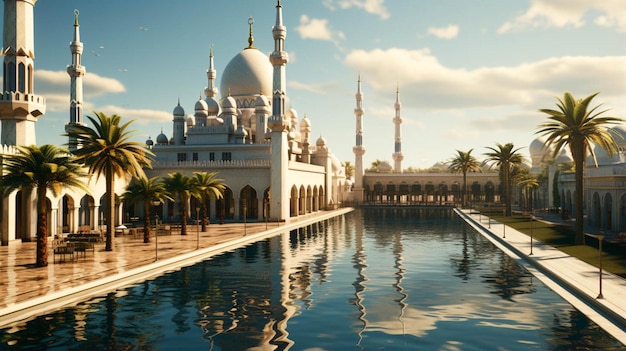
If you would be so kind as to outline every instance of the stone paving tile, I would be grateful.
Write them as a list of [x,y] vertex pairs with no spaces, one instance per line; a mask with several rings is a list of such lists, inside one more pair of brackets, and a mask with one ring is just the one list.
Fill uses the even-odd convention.
[[[9,246],[0,246],[0,309],[40,296],[56,292],[102,278],[112,276],[155,261],[155,244],[153,236],[150,243],[143,243],[143,238],[133,238],[129,235],[115,236],[113,251],[108,252],[104,251],[104,243],[96,243],[94,252],[87,252],[85,257],[78,257],[74,260],[56,261],[49,241],[48,267],[34,267],[36,242],[12,242]],[[196,250],[199,236],[200,248],[204,248],[233,240],[244,235],[244,225],[240,223],[209,225],[206,232],[197,232],[194,225],[188,226],[188,234],[184,236],[177,234],[158,236],[158,259],[165,259]],[[246,234],[253,234],[266,230],[266,223],[248,223],[245,227]],[[268,227],[277,227],[278,223],[268,223]]]

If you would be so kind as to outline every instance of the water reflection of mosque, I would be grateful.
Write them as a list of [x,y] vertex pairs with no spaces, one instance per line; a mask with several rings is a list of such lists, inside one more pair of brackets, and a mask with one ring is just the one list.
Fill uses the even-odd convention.
[[[354,341],[358,348],[367,333],[381,331],[391,334],[421,336],[436,328],[437,319],[447,312],[472,314],[476,311],[460,309],[461,305],[451,302],[435,312],[410,306],[409,295],[417,293],[414,280],[418,272],[407,272],[405,261],[417,253],[410,251],[406,252],[411,228],[416,223],[408,223],[406,231],[401,230],[386,238],[379,237],[376,228],[388,221],[397,221],[400,217],[424,220],[420,216],[433,216],[431,212],[409,216],[401,211],[393,215],[388,209],[380,215],[370,212],[366,221],[361,212],[317,223],[249,246],[135,286],[122,297],[119,292],[108,295],[101,303],[103,307],[96,311],[92,308],[80,308],[75,318],[75,335],[78,340],[91,338],[94,332],[107,336],[117,345],[144,343],[148,345],[159,340],[162,333],[185,334],[199,327],[201,336],[215,349],[288,350],[294,347],[294,340],[290,339],[288,324],[308,309],[320,303],[313,298],[316,286],[338,278],[335,262],[339,252],[350,253],[348,274],[354,277],[352,284],[354,291],[347,302],[352,306]],[[516,294],[527,293],[530,277],[519,272],[517,266],[505,256],[495,256],[494,263],[497,268],[480,276],[481,281],[503,299],[510,299]],[[492,249],[489,244],[478,244],[476,239],[465,230],[454,237],[463,245],[450,258],[451,265],[459,272],[473,269],[473,259]],[[382,302],[384,313],[380,313],[381,307],[374,290],[382,286],[374,280],[382,272],[390,272],[382,285],[390,299]],[[451,210],[445,212],[432,230],[445,232],[454,215]],[[385,246],[393,255],[383,262],[375,256],[374,250]],[[133,299],[134,307],[119,307],[127,305],[117,302],[118,298]],[[166,317],[173,326],[173,330],[165,331],[167,323],[159,323],[159,318]],[[407,274],[409,279],[409,291],[404,287]],[[101,321],[99,329],[92,326],[95,320]],[[151,326],[148,328],[137,328],[137,323]],[[456,277],[465,280],[463,273]]]

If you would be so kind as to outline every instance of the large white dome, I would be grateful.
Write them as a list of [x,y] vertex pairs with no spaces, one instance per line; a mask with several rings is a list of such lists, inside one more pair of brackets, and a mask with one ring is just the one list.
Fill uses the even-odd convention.
[[266,96],[271,96],[272,90],[272,82],[273,68],[268,57],[255,48],[249,48],[242,51],[231,60],[226,67],[222,76],[220,91],[224,94],[229,94],[234,97],[243,96],[255,96],[261,93]]

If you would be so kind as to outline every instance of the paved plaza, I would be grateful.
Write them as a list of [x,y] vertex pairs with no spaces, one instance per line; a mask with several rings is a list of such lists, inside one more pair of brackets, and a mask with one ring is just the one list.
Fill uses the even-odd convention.
[[[48,267],[35,268],[35,242],[15,243],[0,248],[0,326],[21,320],[69,304],[76,303],[90,297],[191,264],[216,254],[284,231],[293,229],[349,212],[351,208],[334,211],[325,211],[281,223],[246,223],[210,224],[205,232],[200,232],[195,225],[188,225],[188,235],[159,235],[157,247],[153,237],[147,245],[140,236],[121,235],[114,238],[114,251],[104,252],[104,244],[98,244],[94,251],[64,262],[54,262],[54,256],[50,247]],[[499,247],[515,258],[545,284],[626,345],[626,279],[603,271],[602,278],[602,298],[597,298],[600,292],[599,269],[534,240],[530,256],[530,241],[528,236],[478,214],[458,211],[480,231]]]

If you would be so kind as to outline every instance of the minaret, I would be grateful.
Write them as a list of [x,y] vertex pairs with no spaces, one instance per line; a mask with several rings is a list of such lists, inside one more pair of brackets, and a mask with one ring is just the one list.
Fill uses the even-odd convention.
[[394,172],[402,173],[402,161],[404,157],[401,151],[401,127],[402,119],[400,115],[401,104],[399,98],[399,89],[398,87],[396,93],[395,112],[395,116],[393,122],[395,125],[395,135],[394,152],[392,156],[394,161]]
[[[79,11],[77,9],[73,11],[75,16],[74,31],[74,40],[70,44],[70,48],[72,55],[72,64],[67,66],[67,71],[71,79],[70,96],[70,122],[66,126],[66,131],[73,125],[83,125],[83,77],[86,72],[85,67],[81,65],[81,61],[83,49],[83,44],[80,40],[79,20],[78,22]],[[69,150],[73,152],[77,150],[78,147],[77,142],[75,137],[69,137]]]
[[218,90],[216,86],[215,87],[216,71],[214,68],[214,59],[212,50],[212,46],[210,49],[210,57],[209,68],[207,71],[208,84],[206,88],[205,89],[205,96],[208,98],[215,98],[218,94]]
[[29,145],[36,144],[35,121],[46,112],[45,98],[34,94],[34,18],[33,11],[36,0],[4,0],[4,25],[2,54],[4,58],[3,64],[3,92],[0,96],[0,111],[1,129],[0,144],[7,145]]
[[286,51],[284,51],[284,43],[286,36],[286,28],[283,24],[282,19],[282,8],[280,4],[280,0],[278,0],[276,7],[276,23],[272,30],[274,41],[274,50],[270,55],[270,61],[273,66],[273,116],[284,116],[285,110],[286,88],[286,82],[285,67],[288,62],[288,55]]
[[285,110],[286,86],[285,67],[288,61],[288,55],[284,50],[284,42],[286,35],[286,27],[282,25],[282,8],[278,0],[276,7],[276,23],[272,30],[274,41],[274,50],[270,55],[270,61],[273,66],[273,90],[272,115],[268,120],[268,124],[271,130],[271,147],[272,151],[271,160],[271,180],[270,217],[275,220],[286,220],[289,216],[289,190],[287,184],[288,153],[287,151],[288,147],[287,134],[289,130],[289,120],[285,118]]
[[363,201],[363,156],[366,150],[365,146],[363,144],[363,123],[362,119],[364,111],[362,103],[363,95],[361,89],[361,82],[360,75],[359,73],[356,96],[356,105],[354,112],[356,119],[356,144],[353,148],[353,152],[355,155],[355,162],[354,175],[355,181],[353,191],[355,194],[355,201],[359,202]]

